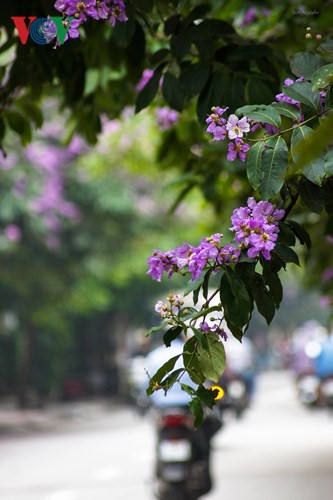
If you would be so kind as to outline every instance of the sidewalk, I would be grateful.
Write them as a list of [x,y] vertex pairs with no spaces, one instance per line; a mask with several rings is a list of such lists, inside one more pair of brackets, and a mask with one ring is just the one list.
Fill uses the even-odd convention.
[[88,426],[92,424],[96,425],[96,421],[101,425],[108,425],[112,417],[125,406],[117,400],[101,400],[59,403],[51,403],[42,409],[29,409],[23,410],[17,409],[14,402],[0,402],[0,439],[11,436],[21,436],[28,435],[32,433],[49,432],[68,430],[73,430]]

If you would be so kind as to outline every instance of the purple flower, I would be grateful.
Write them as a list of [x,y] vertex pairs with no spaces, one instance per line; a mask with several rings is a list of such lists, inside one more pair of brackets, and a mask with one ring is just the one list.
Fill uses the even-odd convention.
[[247,207],[242,207],[235,209],[231,218],[232,226],[230,230],[235,232],[235,241],[243,246],[243,248],[247,248],[247,255],[251,258],[256,258],[260,253],[268,261],[271,257],[270,252],[274,249],[279,231],[278,223],[283,217],[286,211],[277,209],[268,201],[261,201],[257,203],[253,197],[249,197],[247,203]]
[[110,8],[110,15],[109,20],[110,24],[114,27],[117,21],[118,22],[126,22],[128,19],[126,15],[126,10],[124,2],[121,0],[112,0],[112,4]]
[[148,68],[146,68],[143,72],[141,77],[138,83],[135,88],[137,92],[141,91],[146,85],[154,75],[154,71]]
[[55,9],[62,13],[68,6],[70,2],[70,0],[56,0],[55,4],[54,5]]
[[237,115],[231,114],[228,119],[228,121],[226,125],[226,128],[228,131],[229,140],[230,139],[240,138],[244,136],[242,135],[250,131],[250,126],[247,120],[247,117],[242,117],[244,118],[240,119],[236,116]]
[[257,18],[257,14],[256,10],[254,6],[250,6],[245,13],[241,25],[243,27],[253,23]]
[[70,25],[67,33],[65,39],[66,42],[68,38],[78,38],[80,35],[78,29],[80,26],[82,21],[74,19],[70,22]]
[[238,248],[235,248],[232,244],[228,244],[226,245],[220,249],[216,261],[221,265],[227,263],[236,263],[238,260],[240,256],[241,252]]
[[13,242],[18,242],[21,238],[21,232],[20,228],[16,225],[14,224],[9,224],[11,225],[7,225],[4,230],[4,234],[7,239]]
[[169,272],[168,278],[170,278],[174,271],[178,271],[178,267],[172,251],[168,252],[163,252],[159,250],[154,250],[153,255],[149,257],[147,263],[150,269],[146,274],[151,275],[152,279],[156,280],[160,282],[164,271]]
[[330,268],[325,269],[322,275],[322,281],[325,283],[329,282],[333,277],[333,269],[332,267]]
[[67,5],[65,12],[67,16],[74,16],[78,20],[84,23],[87,19],[87,15],[91,17],[95,16],[96,9],[95,8],[96,0],[68,0]]
[[164,131],[169,129],[177,122],[179,117],[179,113],[178,112],[167,107],[162,107],[164,108],[158,108],[156,111],[156,119],[158,126],[159,124],[160,129]]
[[235,142],[230,142],[228,145],[228,153],[227,158],[229,161],[233,161],[237,158],[237,154],[238,155],[241,161],[245,161],[246,157],[246,153],[250,150],[250,148],[249,144],[245,143],[240,139],[236,137]]

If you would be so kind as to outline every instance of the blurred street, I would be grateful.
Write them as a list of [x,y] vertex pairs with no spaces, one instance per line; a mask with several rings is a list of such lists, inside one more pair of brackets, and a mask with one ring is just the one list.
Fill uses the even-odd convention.
[[[97,408],[85,416],[83,412],[72,410],[72,422],[61,425],[59,418],[53,430],[49,428],[46,432],[15,435],[15,429],[0,438],[0,500],[129,500],[152,500],[152,477],[154,453],[154,434],[150,420],[137,417],[131,409],[119,406],[113,410],[110,406]],[[304,409],[296,399],[290,374],[282,372],[273,372],[261,376],[253,406],[240,421],[230,420],[214,441],[212,458],[216,489],[204,499],[211,500],[229,499],[242,500],[331,500],[333,488],[333,416],[324,411],[311,411]]]

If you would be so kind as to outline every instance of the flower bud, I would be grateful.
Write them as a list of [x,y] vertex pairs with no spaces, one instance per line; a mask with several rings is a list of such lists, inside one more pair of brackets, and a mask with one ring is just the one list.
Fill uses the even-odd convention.
[[321,34],[318,34],[314,37],[318,40],[321,40],[322,36]]
[[307,31],[311,31],[311,27],[307,27],[306,30]]
[[307,33],[305,36],[306,39],[311,39],[312,38],[312,34],[311,33]]

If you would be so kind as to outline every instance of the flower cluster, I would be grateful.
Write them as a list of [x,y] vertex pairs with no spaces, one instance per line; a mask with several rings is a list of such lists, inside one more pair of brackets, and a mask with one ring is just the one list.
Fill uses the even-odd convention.
[[219,335],[222,339],[226,341],[228,337],[228,335],[226,331],[222,328],[216,324],[215,324],[212,326],[211,326],[206,322],[202,322],[201,324],[200,322],[199,328],[202,332],[207,334],[211,332],[213,332]]
[[[294,105],[300,109],[301,110],[301,103],[298,101],[293,99],[286,95],[282,92],[282,93],[276,95],[275,98],[277,102],[286,102],[290,104]],[[295,83],[301,82],[305,80],[303,79],[305,78],[301,77],[294,81],[293,79],[289,78],[285,79],[284,82],[284,86],[289,86]],[[301,122],[304,118],[304,116],[302,112],[301,111],[300,119]]]
[[170,251],[166,252],[158,250],[154,250],[153,255],[149,257],[148,262],[149,270],[147,274],[151,275],[153,279],[160,281],[164,272],[168,272],[169,279],[175,273],[183,272],[186,268],[192,275],[192,280],[199,278],[205,267],[209,264],[220,266],[226,263],[237,262],[240,255],[240,250],[229,244],[221,247],[221,242],[222,234],[216,233],[209,237],[201,239],[200,245],[197,247],[193,246],[186,242],[182,245]]
[[177,294],[178,295],[169,294],[167,298],[168,302],[169,303],[164,303],[160,300],[156,303],[155,307],[155,311],[159,313],[163,319],[170,318],[174,317],[173,316],[178,314],[180,310],[184,303],[184,302],[181,296]]
[[126,8],[123,0],[56,0],[55,4],[55,8],[65,16],[74,16],[70,23],[67,38],[75,38],[79,37],[78,27],[87,21],[89,17],[95,20],[108,19],[113,28],[117,22],[126,22],[128,19],[126,15]]
[[162,131],[168,130],[169,129],[177,122],[179,117],[179,113],[176,111],[167,107],[163,107],[161,108],[157,108],[156,113],[156,120],[159,127]]
[[242,142],[243,135],[250,131],[250,120],[246,117],[239,119],[236,115],[232,114],[227,119],[222,116],[228,108],[221,108],[217,106],[212,108],[212,114],[210,114],[206,120],[208,126],[206,130],[209,133],[213,134],[213,139],[219,141],[224,140],[228,137],[231,142],[229,143],[227,159],[230,161],[234,161],[238,155],[241,161],[245,161],[246,155],[250,148],[249,144]]
[[246,248],[248,257],[255,258],[261,253],[265,260],[270,260],[271,256],[270,252],[274,249],[279,232],[279,228],[278,224],[285,214],[284,210],[275,209],[273,205],[267,201],[261,201],[257,203],[253,198],[249,198],[247,202],[247,206],[235,209],[231,218],[232,226],[230,230],[235,232],[235,240],[242,248]]
[[192,281],[200,277],[205,268],[210,266],[215,272],[221,266],[238,262],[242,250],[247,249],[247,257],[256,258],[261,254],[265,260],[270,260],[271,256],[270,252],[274,249],[279,231],[279,221],[283,218],[285,211],[281,209],[276,209],[269,201],[262,201],[256,202],[254,198],[250,197],[247,202],[247,206],[235,209],[231,218],[232,227],[229,229],[235,233],[235,242],[221,245],[222,233],[216,233],[209,237],[202,238],[198,247],[193,246],[186,242],[170,251],[164,252],[160,250],[154,250],[147,262],[149,269],[147,273],[155,280],[160,282],[165,271],[169,278],[175,273],[183,274],[187,270],[192,276]]

